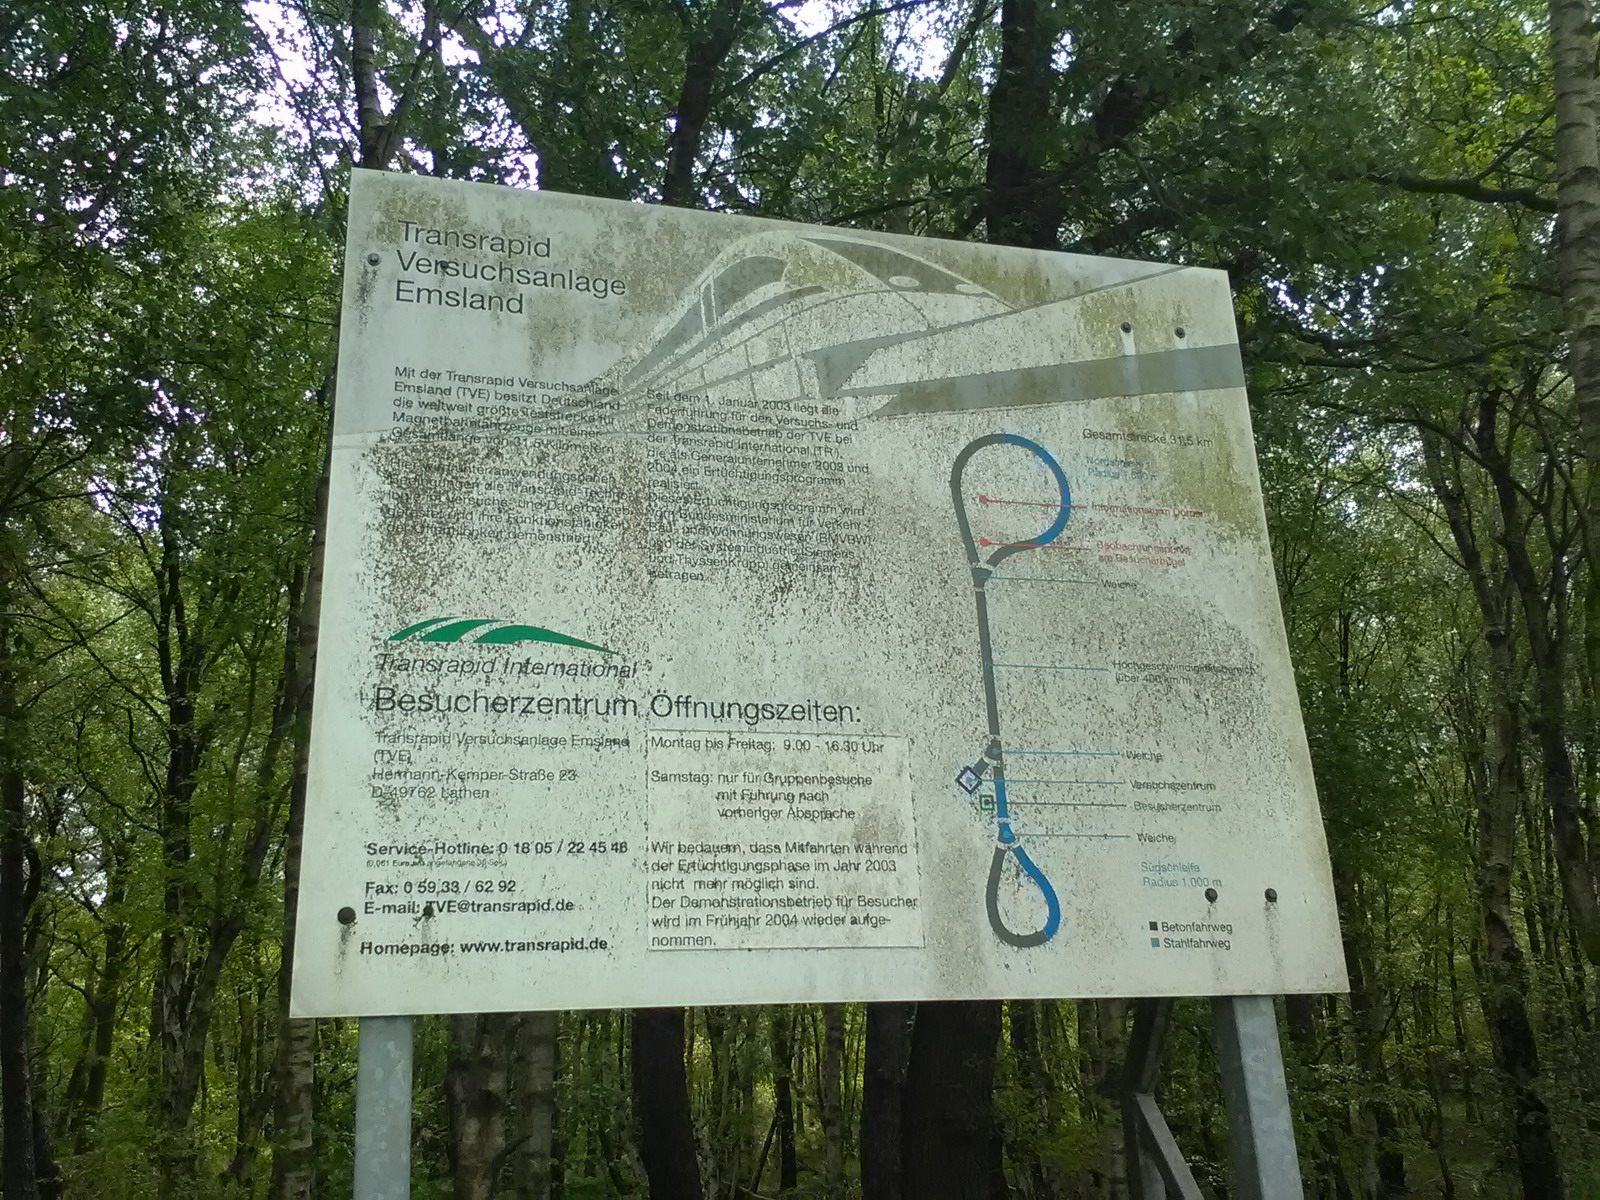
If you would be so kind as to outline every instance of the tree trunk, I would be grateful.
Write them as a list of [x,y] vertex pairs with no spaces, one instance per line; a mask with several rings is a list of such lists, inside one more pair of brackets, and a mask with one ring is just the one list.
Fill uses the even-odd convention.
[[1062,186],[1042,178],[1053,137],[1059,136],[1054,116],[1052,56],[1057,28],[1050,0],[1001,0],[1001,55],[988,103],[985,217],[989,242],[1043,249],[1056,248],[1061,217]]
[[[1577,404],[1584,455],[1600,471],[1600,95],[1597,91],[1594,26],[1586,0],[1548,0],[1555,88],[1557,197],[1559,234],[1556,255],[1570,341],[1570,372]],[[1600,525],[1600,500],[1591,500],[1590,514],[1593,525]],[[1600,560],[1600,550],[1590,549]]]
[[1037,1000],[1015,1000],[1008,1003],[1011,1048],[1017,1071],[1026,1089],[1026,1095],[1041,1137],[1033,1139],[1024,1147],[1013,1142],[1012,1153],[1020,1171],[1025,1166],[1031,1196],[1054,1196],[1057,1190],[1053,1170],[1047,1168],[1038,1152],[1040,1142],[1047,1143],[1054,1137],[1057,1115],[1054,1085],[1045,1064],[1041,1036],[1041,1018],[1044,1003]]
[[774,1119],[779,1151],[779,1175],[778,1194],[781,1200],[792,1200],[798,1185],[795,1115],[793,1101],[792,1071],[793,1067],[792,1008],[785,1006],[772,1009],[771,1025],[774,1093]]
[[844,1041],[844,1012],[842,1004],[830,1004],[823,1007],[824,1031],[823,1055],[819,1068],[819,1106],[825,1146],[825,1194],[829,1200],[844,1200],[844,1136],[841,1089]]
[[[1583,609],[1583,647],[1589,678],[1600,685],[1600,488],[1594,480],[1600,475],[1600,83],[1596,79],[1595,26],[1587,0],[1548,0],[1555,97],[1555,158],[1558,214],[1555,256],[1569,342],[1569,370],[1578,417],[1580,445],[1590,467],[1588,496],[1580,511],[1585,524],[1583,543],[1589,566]],[[1600,814],[1591,796],[1585,812],[1591,878],[1600,876]],[[1581,939],[1589,961],[1600,966],[1600,929],[1579,920]],[[1563,881],[1569,907],[1574,898],[1564,870]],[[1593,899],[1583,895],[1578,902],[1586,908]],[[1557,830],[1572,842],[1571,830]]]
[[867,1004],[862,1106],[860,1121],[860,1170],[863,1200],[902,1200],[901,1154],[903,1093],[910,1046],[910,1032],[916,1006],[910,1003],[889,1002]]
[[1001,1004],[997,1001],[940,1001],[917,1005],[903,1104],[902,1159],[903,1195],[921,1200],[978,1200],[989,1195],[1001,1177],[1001,1158],[993,1111],[993,1089],[996,1055],[1001,1025]]
[[103,1107],[109,1063],[115,1042],[116,1018],[128,956],[128,929],[123,907],[127,894],[129,867],[126,848],[119,845],[110,849],[105,863],[106,893],[99,910],[103,932],[103,959],[86,994],[83,1022],[83,1050],[70,1078],[66,1094],[66,1127],[72,1135],[74,1147],[80,1154],[88,1149],[95,1121]]
[[553,1012],[530,1012],[521,1015],[515,1038],[515,1076],[513,1083],[515,1114],[511,1156],[512,1187],[515,1200],[550,1200],[555,1127],[559,1016]]
[[10,628],[0,622],[0,704],[4,705],[5,763],[0,766],[0,1115],[3,1194],[6,1200],[37,1200],[41,1196],[34,1145],[34,1109],[29,1058],[27,964],[24,944],[27,907],[37,882],[29,879],[24,800],[25,790],[22,773],[14,764],[14,686],[9,665]]
[[[307,1200],[316,1194],[314,1143],[316,1021],[308,1019],[293,1019],[288,1016],[288,987],[290,982],[289,939],[279,979],[280,996],[274,1077],[273,1171],[270,1195],[276,1200]],[[293,900],[286,900],[287,937],[293,939]]]
[[193,800],[209,743],[208,728],[199,711],[200,693],[213,652],[205,637],[190,621],[184,566],[185,531],[180,529],[184,504],[180,482],[194,452],[184,412],[168,426],[173,437],[161,471],[157,531],[159,556],[150,566],[156,593],[155,630],[157,657],[164,700],[165,770],[155,802],[155,821],[160,841],[162,910],[156,969],[151,1001],[151,1026],[159,1132],[156,1155],[162,1197],[173,1194],[195,1163],[190,1126],[199,1086],[211,998],[197,996],[197,976],[208,967],[212,949],[203,942],[201,918],[205,904],[193,868]]
[[378,25],[383,16],[381,0],[351,0],[351,71],[358,130],[359,166],[371,169],[383,169],[389,157],[388,132],[378,87],[376,65],[379,34]]
[[323,386],[330,426],[314,500],[312,534],[297,627],[293,632],[295,651],[293,680],[285,686],[290,703],[293,756],[284,839],[284,889],[283,934],[279,972],[275,1077],[272,1197],[276,1200],[305,1200],[315,1194],[315,1159],[313,1151],[315,1096],[315,1020],[290,1017],[299,880],[308,778],[311,721],[324,566],[331,455],[331,413],[334,375],[331,367],[324,377]]
[[716,93],[717,74],[737,38],[744,0],[714,0],[700,23],[695,18],[701,7],[685,5],[679,10],[684,19],[686,44],[684,72],[667,147],[667,163],[662,185],[661,203],[680,206],[696,206],[700,203],[694,184],[694,168]]
[[221,1177],[221,1182],[238,1186],[248,1195],[253,1195],[259,1148],[272,1098],[270,1071],[264,1080],[260,1077],[259,1064],[264,1054],[262,1043],[265,1039],[260,1015],[266,1001],[264,976],[258,960],[250,968],[252,983],[238,992],[238,1043],[235,1063],[236,1097],[235,1149],[233,1158]]
[[[28,914],[42,885],[42,868],[29,836],[23,756],[26,734],[23,727],[18,672],[13,653],[15,630],[9,612],[15,596],[9,580],[0,580],[0,1194],[7,1200],[48,1200],[58,1192],[54,1160],[33,1087],[30,1046]],[[9,538],[11,513],[1,518],[0,535]],[[15,445],[3,463],[7,477],[13,472]],[[20,481],[6,478],[12,496],[20,490]],[[8,543],[0,549],[14,551]]]
[[[285,583],[292,600],[287,619],[283,663],[269,731],[254,770],[253,813],[239,851],[228,846],[236,826],[223,828],[215,893],[206,898],[194,867],[194,797],[213,734],[200,706],[205,681],[220,652],[221,635],[193,618],[186,595],[184,505],[180,481],[194,451],[177,438],[162,484],[158,562],[152,566],[156,587],[156,647],[165,698],[166,769],[156,807],[163,870],[161,935],[152,1004],[152,1040],[156,1049],[157,1107],[162,1137],[156,1148],[162,1194],[173,1194],[194,1168],[193,1111],[203,1078],[204,1057],[219,985],[230,952],[245,927],[272,843],[278,803],[277,765],[291,729],[299,618],[298,577]],[[227,590],[207,598],[217,608],[233,602]]]
[[1128,1001],[1119,999],[1091,1000],[1087,1007],[1094,1026],[1094,1052],[1091,1062],[1090,1085],[1096,1097],[1096,1109],[1101,1125],[1101,1160],[1106,1195],[1115,1199],[1128,1195],[1126,1147],[1119,1106],[1110,1101],[1121,1081],[1126,1054]]
[[1523,784],[1520,755],[1522,734],[1512,629],[1512,584],[1492,578],[1479,546],[1463,490],[1447,463],[1437,435],[1424,430],[1422,440],[1430,485],[1444,510],[1455,544],[1473,586],[1483,620],[1489,660],[1491,734],[1486,777],[1476,778],[1478,806],[1477,880],[1485,943],[1482,973],[1483,1007],[1496,1062],[1512,1101],[1515,1146],[1524,1195],[1542,1200],[1561,1200],[1564,1185],[1548,1109],[1540,1093],[1538,1051],[1526,1004],[1527,981],[1522,949],[1516,939],[1512,886],[1517,818]]
[[448,1018],[450,1047],[445,1078],[449,1134],[447,1148],[457,1200],[488,1200],[497,1193],[498,1173],[506,1152],[506,1116],[510,1062],[518,1018],[511,1013],[453,1014]]
[[1390,1083],[1383,1048],[1388,1016],[1387,995],[1379,979],[1372,953],[1368,919],[1357,884],[1336,863],[1334,876],[1339,905],[1349,983],[1356,1066],[1361,1075],[1360,1095],[1362,1180],[1364,1193],[1381,1198],[1409,1195],[1403,1154],[1399,1145],[1399,1123],[1389,1099]]
[[631,1062],[634,1101],[639,1130],[639,1148],[652,1200],[700,1200],[703,1193],[693,1123],[690,1110],[684,1046],[684,1010],[680,1008],[635,1009],[632,1015]]
[[[1540,751],[1544,796],[1550,810],[1552,839],[1565,902],[1573,930],[1591,963],[1600,965],[1600,894],[1586,844],[1581,804],[1571,756],[1568,723],[1567,637],[1564,595],[1567,588],[1567,564],[1563,546],[1551,544],[1547,579],[1543,587],[1526,539],[1523,499],[1507,451],[1500,446],[1499,404],[1511,394],[1485,388],[1473,437],[1478,457],[1493,484],[1500,511],[1500,540],[1505,549],[1507,573],[1520,599],[1529,650],[1536,676],[1532,723]],[[1524,403],[1537,403],[1537,395],[1527,395]],[[1530,393],[1539,387],[1537,379],[1529,384]],[[1547,446],[1546,453],[1559,452]]]

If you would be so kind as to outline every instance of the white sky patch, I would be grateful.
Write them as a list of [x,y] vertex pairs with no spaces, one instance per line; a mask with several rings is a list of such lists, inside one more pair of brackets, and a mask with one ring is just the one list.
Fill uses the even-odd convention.
[[265,38],[276,69],[268,73],[268,87],[258,98],[252,118],[264,125],[290,132],[298,132],[301,124],[292,104],[292,91],[310,86],[314,81],[310,35],[299,15],[272,0],[248,0],[244,10]]
[[[439,54],[446,66],[455,66],[467,63],[478,63],[479,56],[464,44],[453,30],[441,25],[439,29]],[[424,32],[424,13],[407,7],[397,16],[402,27],[420,42]],[[494,21],[488,23],[489,27],[498,29],[499,21],[498,15]]]
[[[949,14],[950,9],[941,4],[931,3],[887,15],[890,31],[887,38],[893,49],[893,63],[899,69],[922,79],[938,79],[950,52],[951,42],[939,18]],[[814,36],[860,12],[861,4],[824,0],[806,0],[783,14],[802,37]]]

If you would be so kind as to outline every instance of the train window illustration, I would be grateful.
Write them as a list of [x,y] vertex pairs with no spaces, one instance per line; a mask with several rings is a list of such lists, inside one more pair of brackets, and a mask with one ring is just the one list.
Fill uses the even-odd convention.
[[701,304],[695,301],[674,328],[628,375],[630,382],[637,382],[682,352],[701,349],[706,338],[714,338],[719,345],[726,344],[735,332],[775,310],[824,293],[824,289],[814,284],[792,289],[758,302],[731,322],[719,325],[708,331],[703,330]]
[[982,290],[959,276],[885,246],[830,238],[811,238],[812,243],[845,258],[891,286],[903,290],[919,289],[934,292],[978,293]]
[[630,378],[640,378],[647,374],[701,333],[703,329],[701,307],[697,302],[687,310],[672,329],[630,373]]
[[745,258],[731,265],[718,274],[711,287],[714,316],[720,318],[740,301],[761,287],[781,282],[786,264],[782,259],[764,254]]

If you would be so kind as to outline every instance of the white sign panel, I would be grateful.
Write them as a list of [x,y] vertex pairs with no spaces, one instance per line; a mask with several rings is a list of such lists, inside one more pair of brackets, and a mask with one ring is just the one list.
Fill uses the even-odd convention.
[[803,226],[358,170],[350,210],[326,573],[292,1003],[300,1015],[333,1015],[859,999],[1234,994],[1342,990],[1345,984],[1328,863],[1272,575],[1227,281],[1217,272]]

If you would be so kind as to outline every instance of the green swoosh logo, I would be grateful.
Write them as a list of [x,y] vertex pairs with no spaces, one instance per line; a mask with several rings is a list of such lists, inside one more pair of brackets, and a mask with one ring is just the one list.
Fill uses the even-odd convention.
[[393,642],[464,643],[502,646],[533,642],[570,646],[606,654],[617,653],[612,649],[543,627],[483,618],[457,618],[443,617],[423,620],[392,633],[386,640]]

